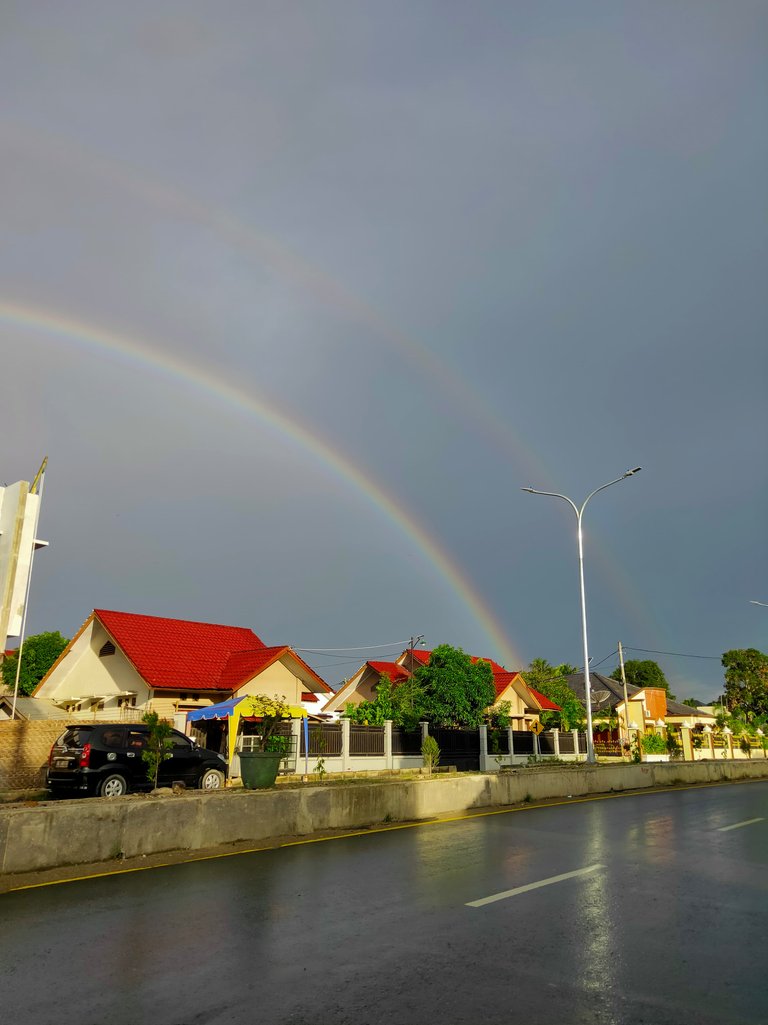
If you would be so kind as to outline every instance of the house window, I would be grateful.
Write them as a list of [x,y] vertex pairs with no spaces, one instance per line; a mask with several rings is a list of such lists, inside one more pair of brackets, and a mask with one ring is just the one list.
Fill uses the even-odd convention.
[[133,707],[135,707],[136,703],[136,695],[131,695],[129,696],[125,696],[118,698],[118,708],[123,709]]
[[116,649],[114,643],[111,641],[107,641],[101,648],[99,652],[99,657],[105,657],[114,654]]

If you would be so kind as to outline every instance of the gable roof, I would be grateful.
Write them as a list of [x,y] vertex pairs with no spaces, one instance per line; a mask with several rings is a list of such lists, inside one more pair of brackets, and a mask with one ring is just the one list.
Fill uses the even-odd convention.
[[387,675],[393,684],[399,683],[409,678],[410,674],[407,669],[395,662],[373,661],[369,660],[366,664],[381,676]]
[[154,688],[222,689],[232,685],[222,685],[221,677],[226,664],[233,652],[265,648],[264,644],[252,630],[246,628],[196,622],[100,609],[95,609],[94,614],[146,682]]
[[[623,683],[597,673],[590,673],[590,684],[592,695],[593,711],[606,711],[624,702]],[[667,715],[674,716],[695,716],[714,719],[709,713],[700,712],[696,709],[666,697]],[[582,673],[562,677],[565,682],[583,705],[585,698],[584,677]],[[627,695],[630,700],[647,688],[641,688],[627,683]],[[608,691],[607,695],[603,694],[600,701],[595,701],[595,693]]]
[[497,700],[504,692],[514,680],[520,676],[519,672],[511,672],[504,671],[493,673],[493,679]]
[[318,684],[323,692],[332,693],[332,688],[287,645],[232,652],[221,672],[220,683],[222,688],[236,689],[266,669],[287,654],[298,663],[311,679]]
[[543,694],[528,684],[527,685],[529,690],[540,704],[542,709],[546,711],[559,711],[561,710],[560,706],[556,704]]

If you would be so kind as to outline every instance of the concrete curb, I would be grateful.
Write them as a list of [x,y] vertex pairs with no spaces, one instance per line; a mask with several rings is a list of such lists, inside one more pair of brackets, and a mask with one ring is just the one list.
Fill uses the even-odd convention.
[[306,836],[322,831],[359,829],[378,824],[427,820],[452,813],[509,806],[525,802],[678,785],[768,778],[768,759],[749,761],[711,761],[567,768],[522,768],[497,774],[463,774],[429,778],[264,791],[228,791],[220,793],[191,793],[165,799],[135,796],[0,807],[0,874],[16,874],[154,855],[166,852],[193,852],[242,843],[264,843],[285,835]]

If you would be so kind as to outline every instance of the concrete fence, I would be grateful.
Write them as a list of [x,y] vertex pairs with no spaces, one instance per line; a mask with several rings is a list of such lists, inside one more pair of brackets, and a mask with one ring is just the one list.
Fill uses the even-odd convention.
[[[290,749],[280,768],[284,773],[311,774],[318,771],[319,765],[326,773],[338,773],[420,768],[422,764],[421,742],[430,732],[428,724],[424,721],[415,737],[395,728],[390,720],[381,727],[357,727],[347,719],[341,719],[338,724],[311,727],[309,754],[304,753],[303,720],[292,720]],[[510,729],[491,731],[484,725],[475,730],[456,731],[467,736],[471,742],[468,747],[476,761],[474,767],[481,771],[494,772],[517,765],[526,764],[532,757],[538,760],[583,761],[586,756],[585,734],[574,731],[548,731],[540,736],[530,732]],[[240,775],[239,759],[236,755],[230,767],[230,776],[236,778]],[[333,739],[324,747],[314,741],[323,730]],[[451,755],[445,751],[440,764],[451,764]],[[244,736],[241,742],[247,750],[251,738]],[[361,742],[367,733],[369,737],[369,743]],[[441,736],[454,731],[437,731]]]

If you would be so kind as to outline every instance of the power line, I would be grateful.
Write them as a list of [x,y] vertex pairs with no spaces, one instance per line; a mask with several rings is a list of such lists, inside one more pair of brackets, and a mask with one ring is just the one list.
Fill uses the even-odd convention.
[[647,649],[624,645],[625,650],[638,651],[646,653],[650,653],[690,658],[721,661],[720,656],[709,656],[694,654],[665,651],[661,651],[654,649]]
[[312,649],[294,648],[295,651],[306,652],[315,654],[336,653],[348,651],[370,650],[387,647],[391,648],[395,646],[408,645],[410,639],[404,639],[406,640],[374,645],[320,649]]
[[[360,666],[360,658],[347,658],[345,659],[340,659],[332,662],[318,663],[317,664],[318,669],[323,670],[334,667],[344,665],[353,665]],[[385,659],[381,661],[390,661],[390,659]]]
[[[613,656],[618,654],[618,649],[615,649],[606,656],[601,660],[593,664],[590,664],[590,671],[595,668],[601,665]],[[642,650],[640,649],[631,649],[634,650]]]

